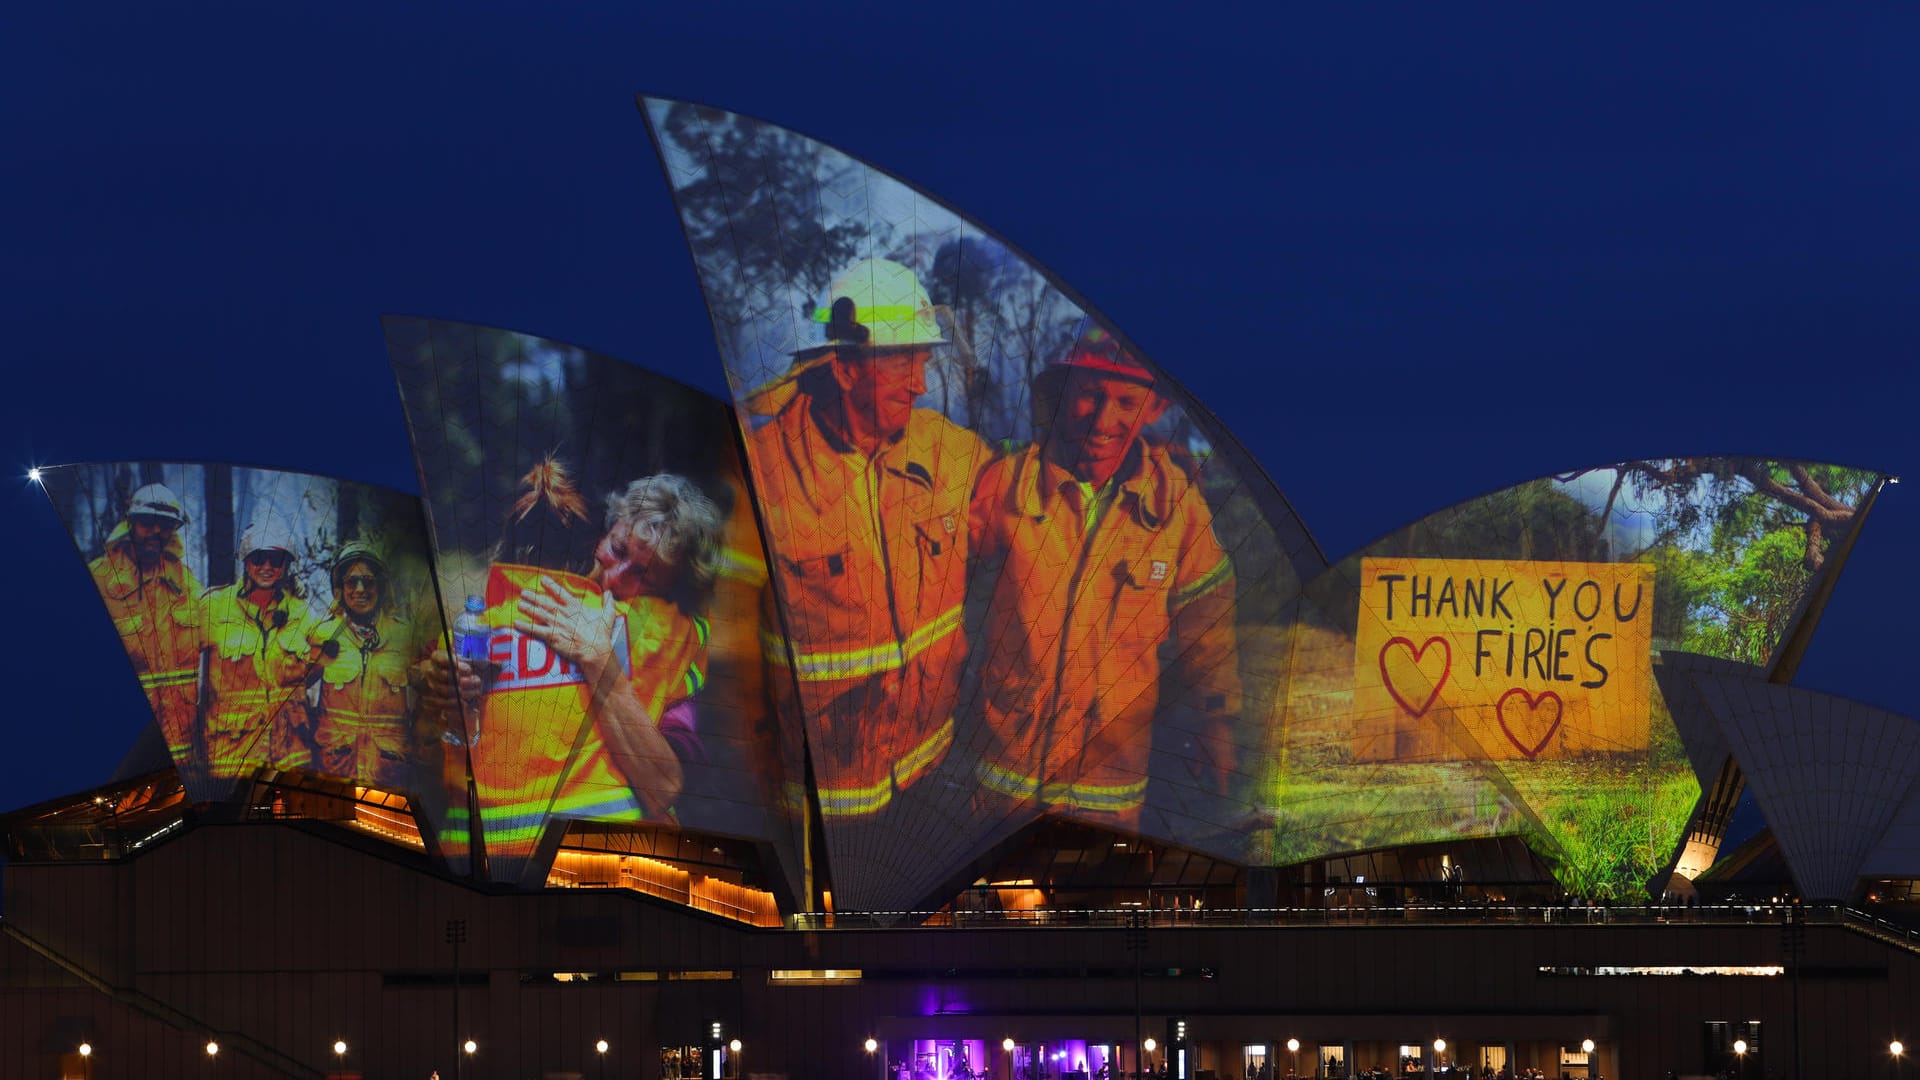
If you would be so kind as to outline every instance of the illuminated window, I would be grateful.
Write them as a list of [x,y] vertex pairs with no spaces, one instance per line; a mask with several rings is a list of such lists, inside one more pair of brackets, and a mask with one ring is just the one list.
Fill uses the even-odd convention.
[[796,986],[809,985],[844,985],[861,981],[862,969],[774,969],[769,972],[769,982]]

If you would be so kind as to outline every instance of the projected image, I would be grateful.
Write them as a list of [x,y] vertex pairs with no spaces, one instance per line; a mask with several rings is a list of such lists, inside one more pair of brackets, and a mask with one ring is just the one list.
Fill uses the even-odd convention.
[[71,466],[41,471],[45,487],[84,555],[191,798],[217,800],[262,767],[317,773],[388,791],[409,792],[437,778],[442,733],[419,713],[419,662],[441,638],[417,500],[400,493],[304,474],[206,464],[138,463]]
[[1553,860],[1563,885],[1582,896],[1636,899],[1672,853],[1699,797],[1699,785],[1652,672],[1662,650],[1692,651],[1764,666],[1789,631],[1831,550],[1851,530],[1855,508],[1880,480],[1873,472],[1751,459],[1676,459],[1626,463],[1540,480],[1459,505],[1401,529],[1305,586],[1286,723],[1276,730],[1272,859],[1279,862],[1470,835],[1523,834]]
[[[651,823],[770,839],[769,801],[799,767],[785,762],[764,702],[759,620],[766,573],[725,407],[706,395],[613,360],[545,339],[453,323],[391,318],[387,333],[416,445],[453,649],[432,659],[459,689],[456,719],[492,876],[499,881],[544,872],[535,850],[571,820]],[[464,798],[452,798],[447,835],[472,836]]]
[[924,853],[988,845],[1049,813],[1236,856],[1259,817],[1265,722],[1280,698],[1283,611],[1319,558],[1280,495],[1210,416],[1169,377],[1029,260],[945,205],[866,164],[789,131],[717,110],[647,99],[645,106],[709,302],[765,517],[776,591],[798,690],[782,706],[805,725],[837,898],[863,908],[910,902],[948,869]]

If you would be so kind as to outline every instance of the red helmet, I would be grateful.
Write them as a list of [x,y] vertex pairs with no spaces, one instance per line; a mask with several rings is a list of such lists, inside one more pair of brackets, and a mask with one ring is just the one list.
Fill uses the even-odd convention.
[[1095,327],[1087,330],[1066,351],[1062,357],[1049,366],[1050,371],[1076,369],[1130,380],[1151,386],[1157,381],[1157,373],[1121,346],[1115,338],[1103,329]]

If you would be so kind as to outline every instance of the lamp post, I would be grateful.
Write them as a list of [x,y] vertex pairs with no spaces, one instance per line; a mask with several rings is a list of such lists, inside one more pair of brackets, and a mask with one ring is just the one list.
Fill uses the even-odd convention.
[[[1905,1048],[1903,1043],[1898,1039],[1890,1041],[1888,1045],[1888,1050],[1893,1062],[1894,1080],[1899,1080],[1901,1060]],[[83,1045],[83,1055],[85,1050]]]
[[83,1073],[86,1080],[91,1080],[91,1069],[90,1060],[93,1050],[90,1043],[84,1041],[77,1046],[77,1051],[83,1060]]
[[741,1039],[735,1038],[729,1042],[728,1047],[730,1055],[733,1059],[733,1076],[738,1080],[744,1074],[741,1066],[743,1045]]
[[604,1080],[606,1054],[609,1048],[608,1040],[601,1039],[596,1041],[594,1048],[598,1056],[599,1067],[598,1072],[600,1080]]
[[864,1043],[864,1049],[868,1053],[870,1060],[876,1062],[876,1077],[880,1080],[884,1080],[884,1057],[876,1058],[876,1052],[880,1045],[874,1037],[869,1036]]
[[1743,1039],[1737,1039],[1732,1046],[1738,1062],[1737,1070],[1740,1078],[1744,1080],[1744,1061],[1748,1048],[1747,1042]]
[[[444,928],[444,941],[453,948],[453,1021],[456,1040],[461,1039],[461,987],[460,946],[467,941],[467,922],[464,918],[447,919]],[[465,1058],[456,1057],[456,1077],[464,1077]],[[471,1054],[472,1050],[468,1048],[467,1053]]]
[[1148,1036],[1141,1042],[1142,1058],[1141,1065],[1147,1074],[1152,1072],[1152,1061],[1151,1056],[1156,1049],[1158,1044],[1153,1037]]
[[348,1044],[343,1040],[337,1039],[332,1045],[332,1049],[336,1057],[336,1073],[344,1073],[344,1057],[348,1049]]
[[210,1073],[214,1065],[220,1048],[216,1040],[210,1039],[204,1046],[205,1056],[204,1063],[206,1070]]
[[1285,1044],[1292,1058],[1291,1070],[1294,1077],[1298,1078],[1298,1052],[1300,1044],[1298,1039],[1290,1037]]

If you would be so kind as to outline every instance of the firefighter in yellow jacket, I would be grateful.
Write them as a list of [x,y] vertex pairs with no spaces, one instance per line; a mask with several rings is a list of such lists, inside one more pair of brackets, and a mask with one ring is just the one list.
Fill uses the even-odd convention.
[[993,463],[982,478],[972,507],[976,593],[974,704],[987,748],[976,770],[982,788],[1032,808],[1058,810],[1121,829],[1135,829],[1145,799],[1155,720],[1178,710],[1181,733],[1162,742],[1187,763],[1182,783],[1209,798],[1228,795],[1231,724],[1241,705],[1234,629],[1232,568],[1213,532],[1211,512],[1187,466],[1142,434],[1167,409],[1150,370],[1096,330],[1036,379],[1035,400],[1053,424],[1036,445]]
[[178,496],[163,484],[147,484],[134,492],[123,517],[108,537],[103,554],[89,564],[89,570],[136,672],[176,765],[187,765],[192,754],[200,636],[200,582],[182,560],[183,546],[177,531],[188,520]]
[[829,819],[873,814],[940,763],[953,742],[953,713],[965,650],[964,615],[968,498],[989,452],[977,436],[933,410],[917,409],[934,345],[944,342],[928,296],[907,267],[887,260],[865,260],[839,275],[814,319],[825,323],[825,343],[799,351],[790,372],[745,396],[747,408],[773,418],[747,437],[748,456],[758,480],[783,628],[773,631],[767,650],[771,661],[789,660],[795,677],[772,680],[785,724],[803,717],[814,746],[813,763],[821,813]]
[[369,544],[354,540],[341,547],[331,570],[334,604],[327,617],[314,623],[307,634],[313,660],[314,743],[322,772],[386,790],[398,790],[407,784],[412,712],[409,707],[409,665],[418,651],[411,624],[398,616],[387,563]]
[[210,775],[220,780],[241,777],[263,763],[285,768],[306,768],[312,760],[303,689],[309,667],[308,608],[294,576],[295,543],[290,534],[271,525],[251,525],[245,530],[239,550],[240,574],[237,583],[212,587],[202,594],[205,675],[200,689],[201,728]]
[[[587,577],[503,563],[490,567],[485,608],[492,671],[485,677],[465,660],[457,661],[459,691],[470,712],[469,741],[476,796],[495,879],[514,878],[553,818],[669,821],[684,778],[680,760],[700,753],[693,698],[705,684],[710,625],[702,613],[717,570],[725,523],[720,511],[691,481],[671,473],[638,479],[608,499],[608,527]],[[464,813],[454,811],[451,838],[465,840]]]

